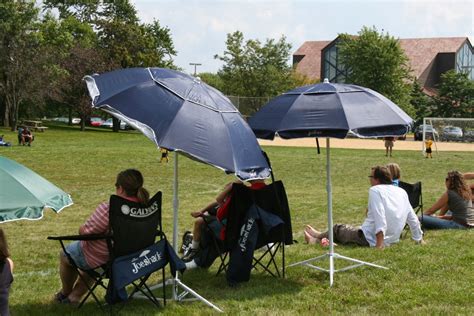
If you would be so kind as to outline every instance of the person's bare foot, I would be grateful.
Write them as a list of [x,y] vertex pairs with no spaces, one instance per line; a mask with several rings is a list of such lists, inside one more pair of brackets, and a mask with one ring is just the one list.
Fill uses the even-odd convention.
[[320,237],[322,233],[319,231],[315,229],[311,226],[310,225],[306,225],[305,228],[305,232],[306,232],[310,235],[315,238],[320,239]]
[[316,238],[311,235],[306,231],[304,231],[304,234],[306,243],[311,244],[318,244],[320,243],[320,239]]

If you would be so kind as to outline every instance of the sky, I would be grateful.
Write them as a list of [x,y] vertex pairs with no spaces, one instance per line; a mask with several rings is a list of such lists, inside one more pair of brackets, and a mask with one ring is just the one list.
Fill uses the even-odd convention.
[[170,29],[175,47],[178,52],[174,59],[175,64],[188,73],[193,73],[195,68],[188,63],[201,63],[196,72],[217,72],[222,66],[222,62],[214,58],[215,54],[224,55],[227,34],[238,30],[242,32],[245,40],[258,38],[262,43],[271,38],[278,40],[284,35],[287,42],[291,44],[293,53],[306,41],[333,40],[340,33],[356,34],[365,26],[374,26],[380,31],[384,31],[397,38],[458,37],[469,37],[474,45],[474,0],[324,0],[157,0],[132,0],[142,22],[151,22],[155,19]]

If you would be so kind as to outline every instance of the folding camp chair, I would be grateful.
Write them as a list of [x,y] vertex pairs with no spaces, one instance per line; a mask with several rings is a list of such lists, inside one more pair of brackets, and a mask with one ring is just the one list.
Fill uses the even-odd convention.
[[[87,282],[88,292],[77,307],[80,308],[91,295],[102,310],[103,306],[94,292],[99,286],[107,290],[106,300],[111,306],[115,302],[130,299],[139,291],[154,304],[159,307],[160,303],[146,284],[147,280],[153,272],[161,270],[163,283],[163,303],[166,304],[164,280],[165,282],[165,273],[164,269],[167,263],[175,259],[179,260],[166,239],[162,231],[161,216],[161,202],[162,194],[159,192],[149,200],[148,205],[144,205],[124,199],[113,194],[110,199],[109,216],[110,233],[105,235],[88,235],[48,237],[48,239],[60,241],[62,248],[72,265],[79,269],[65,247],[64,241],[71,240],[93,240],[106,239],[109,250],[109,261],[104,265],[95,269],[83,271],[93,279],[93,285],[89,286]],[[124,288],[128,283],[133,285],[133,290],[127,295]],[[177,269],[182,269],[184,264],[180,261]],[[85,281],[84,277],[79,273],[80,278]],[[142,270],[137,273],[131,270]],[[103,281],[109,279],[108,284]],[[124,289],[117,289],[117,285],[118,286]],[[154,242],[158,236],[158,242]],[[125,265],[126,269],[120,268]]]
[[416,214],[417,214],[421,212],[421,216],[423,214],[423,210],[422,189],[422,184],[421,182],[417,182],[413,184],[408,183],[401,181],[399,181],[399,187],[400,187],[406,191],[408,195],[410,203]]
[[[423,210],[422,189],[422,184],[421,182],[417,182],[413,184],[408,183],[401,181],[399,181],[399,187],[405,190],[407,193],[409,200],[410,203],[416,214],[420,213],[421,218],[423,218]],[[405,237],[408,232],[408,230],[405,234]]]
[[[258,227],[258,234],[255,248],[264,250],[253,252],[252,269],[259,270],[266,272],[275,277],[285,277],[285,245],[293,244],[291,220],[286,193],[282,181],[277,181],[259,190],[253,190],[242,184],[233,184],[231,199],[229,206],[228,215],[226,219],[225,238],[223,241],[213,233],[207,234],[212,236],[212,245],[217,251],[210,251],[221,259],[217,274],[224,272],[228,273],[229,262],[228,258],[230,253],[239,246],[241,235],[244,232],[249,210],[255,205],[259,209],[261,213],[270,213],[270,217],[279,219],[281,222],[274,227],[269,229],[265,229],[265,218],[260,218],[256,220]],[[280,250],[281,254],[281,274],[276,259],[277,255]],[[215,258],[211,258],[211,263]],[[212,229],[207,228],[209,232]]]

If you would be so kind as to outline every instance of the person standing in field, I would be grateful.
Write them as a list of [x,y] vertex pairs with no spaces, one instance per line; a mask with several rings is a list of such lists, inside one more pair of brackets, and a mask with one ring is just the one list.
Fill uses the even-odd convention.
[[431,159],[432,157],[432,147],[431,149],[433,142],[431,136],[427,136],[427,138],[425,142],[425,146],[426,158],[430,157]]
[[390,157],[392,157],[392,151],[394,144],[395,138],[393,137],[384,137],[384,141],[386,152],[386,158],[389,154]]

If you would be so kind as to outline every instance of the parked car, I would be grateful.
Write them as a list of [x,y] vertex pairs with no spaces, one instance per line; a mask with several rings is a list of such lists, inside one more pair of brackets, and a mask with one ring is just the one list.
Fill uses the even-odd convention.
[[[101,124],[101,127],[112,128],[113,126],[113,119],[111,118],[109,118]],[[126,122],[121,121],[120,122],[120,129],[123,130],[131,128],[125,123]]]
[[80,124],[81,120],[80,118],[72,118],[72,124],[76,124],[74,125]]
[[69,121],[70,120],[66,117],[54,117],[56,118],[52,118],[52,122],[53,121],[64,123],[68,123]]
[[463,138],[463,133],[461,128],[460,127],[452,126],[448,126],[443,129],[443,132],[441,136],[441,140],[444,141],[461,141]]
[[465,130],[463,134],[463,140],[466,142],[474,142],[474,129],[468,129],[470,130]]
[[[433,139],[438,139],[439,137],[439,135],[435,128],[434,129],[432,125],[428,125],[428,123],[425,127],[425,137],[429,136]],[[415,129],[414,138],[415,141],[419,140],[423,140],[423,125],[420,125]]]
[[103,120],[99,117],[91,117],[90,121],[90,125],[96,127],[100,127],[103,122]]

